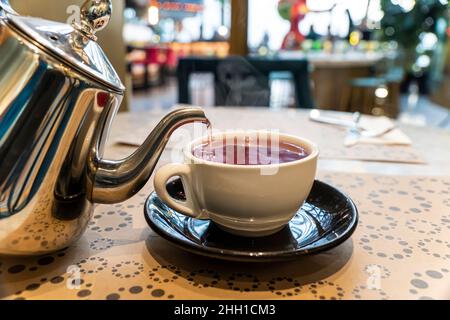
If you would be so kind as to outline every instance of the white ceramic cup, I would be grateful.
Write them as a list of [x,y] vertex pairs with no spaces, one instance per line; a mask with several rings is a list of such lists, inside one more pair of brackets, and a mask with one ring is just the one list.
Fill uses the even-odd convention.
[[[303,147],[309,155],[303,159],[286,163],[267,165],[238,165],[218,163],[198,158],[193,155],[193,148],[205,142],[204,138],[193,141],[183,149],[185,164],[168,164],[157,171],[154,181],[155,192],[169,207],[178,212],[197,219],[210,219],[223,229],[237,235],[249,237],[267,236],[280,230],[289,223],[303,204],[310,192],[315,179],[319,151],[317,146],[308,140],[285,134],[277,134],[277,138],[281,141]],[[186,196],[186,201],[180,201],[170,196],[167,190],[167,184],[173,177],[181,177]],[[244,137],[248,136],[248,132],[233,132],[232,136]],[[214,135],[214,141],[221,139],[229,134]],[[261,131],[259,133],[267,134]]]

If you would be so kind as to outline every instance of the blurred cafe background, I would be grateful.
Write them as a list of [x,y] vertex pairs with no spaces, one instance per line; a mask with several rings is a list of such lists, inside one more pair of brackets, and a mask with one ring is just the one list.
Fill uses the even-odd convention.
[[[450,129],[450,94],[449,5],[448,0],[156,0],[114,0],[114,16],[108,28],[99,34],[99,41],[129,90],[121,110],[132,112],[154,109],[167,109],[178,103],[189,103],[204,106],[254,106],[270,108],[318,108],[387,116],[398,119],[402,122],[422,126],[435,126]],[[76,0],[11,0],[18,13],[65,21],[67,18],[66,8]]]

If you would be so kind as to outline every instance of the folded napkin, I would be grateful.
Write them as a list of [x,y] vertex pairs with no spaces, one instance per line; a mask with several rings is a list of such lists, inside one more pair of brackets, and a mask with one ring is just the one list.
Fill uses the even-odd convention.
[[[358,135],[349,131],[346,136],[344,143],[347,146],[352,146],[358,144],[369,144],[392,145],[411,145],[412,143],[411,139],[397,127],[394,121],[386,117],[362,116],[358,126],[364,130]],[[387,133],[374,137],[369,135],[385,132]]]

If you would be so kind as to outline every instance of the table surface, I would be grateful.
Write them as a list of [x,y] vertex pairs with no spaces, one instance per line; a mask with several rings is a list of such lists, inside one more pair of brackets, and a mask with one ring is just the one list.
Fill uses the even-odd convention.
[[[17,258],[0,257],[0,298],[9,299],[300,299],[450,299],[450,166],[450,133],[437,129],[400,126],[413,141],[412,149],[423,157],[424,163],[397,163],[326,158],[320,160],[318,178],[339,187],[356,202],[360,215],[360,223],[354,235],[342,245],[327,252],[286,263],[260,265],[225,262],[200,257],[181,251],[156,235],[147,225],[143,216],[143,207],[145,200],[153,189],[151,180],[137,196],[122,204],[97,206],[91,223],[85,235],[73,246],[60,252],[43,257]],[[247,108],[207,109],[207,113],[219,127],[221,122],[240,125],[239,118],[245,118],[245,128],[279,128],[288,133],[302,135],[302,128],[298,128],[298,123],[306,123],[307,112],[299,110],[274,111]],[[166,111],[153,111],[145,113],[119,114],[114,124],[106,156],[117,159],[129,155],[133,148],[114,143],[131,132],[142,138]],[[173,149],[169,146],[157,167],[172,162]],[[340,135],[326,136],[338,149],[343,147]],[[330,129],[316,132],[318,139]]]
[[[424,163],[401,163],[381,161],[366,161],[354,160],[350,158],[344,159],[328,157],[319,159],[319,170],[328,170],[340,172],[404,175],[450,176],[450,147],[450,132],[437,128],[412,126],[399,123],[399,128],[413,140],[412,149],[423,158]],[[282,132],[306,137],[318,143],[322,153],[327,152],[323,147],[335,148],[339,151],[344,151],[343,140],[346,130],[337,127],[313,123],[308,120],[309,110],[293,109],[272,110],[267,108],[226,108],[217,107],[213,108],[204,108],[214,127],[220,130],[235,129],[276,129]],[[117,159],[130,153],[130,148],[119,148],[113,144],[122,138],[128,136],[137,143],[143,142],[146,136],[168,111],[164,110],[156,110],[148,112],[128,113],[119,114],[113,126],[110,138],[110,147],[106,152],[106,157]],[[372,148],[379,150],[380,146],[358,146],[365,152],[372,152]],[[338,116],[346,113],[341,112],[326,111],[325,115]],[[400,147],[386,147],[394,153],[398,150],[405,150]]]

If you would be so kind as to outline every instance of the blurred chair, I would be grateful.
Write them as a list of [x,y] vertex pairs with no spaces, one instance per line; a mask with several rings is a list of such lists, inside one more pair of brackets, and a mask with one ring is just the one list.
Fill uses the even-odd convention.
[[357,78],[350,81],[349,87],[343,95],[341,104],[345,107],[343,111],[352,112],[359,112],[378,116],[383,115],[394,118],[398,116],[400,109],[400,86],[404,76],[403,68],[399,67],[391,68],[386,74],[365,78]]
[[242,57],[229,57],[224,59],[207,57],[189,57],[180,59],[177,72],[179,85],[179,103],[188,104],[192,101],[189,86],[189,81],[192,74],[199,73],[210,73],[214,75],[215,97],[215,106],[270,106],[270,81],[272,73],[281,72],[287,72],[291,73],[295,88],[296,104],[297,108],[313,108],[314,106],[310,90],[310,82],[308,64],[307,60],[295,60],[273,59]]

